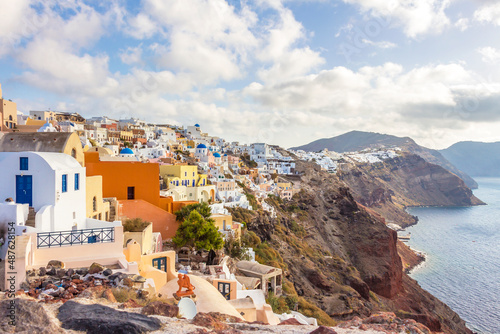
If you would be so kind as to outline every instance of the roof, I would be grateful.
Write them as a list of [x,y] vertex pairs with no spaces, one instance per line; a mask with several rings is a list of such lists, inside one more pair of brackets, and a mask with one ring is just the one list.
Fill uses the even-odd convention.
[[83,168],[78,161],[69,155],[63,153],[45,152],[3,152],[0,155],[0,160],[3,160],[2,157],[8,158],[10,156],[24,156],[37,155],[43,159],[53,170],[65,170],[69,168]]
[[5,133],[4,136],[0,137],[0,152],[19,152],[26,151],[49,152],[57,152],[61,153],[64,151],[66,144],[73,133],[61,132],[35,132],[37,133],[29,132],[24,133],[18,132],[12,133]]
[[216,152],[212,155],[215,157],[219,158],[222,156],[217,152]]
[[250,290],[256,289],[262,281],[259,278],[242,276],[236,276],[236,279],[240,284],[245,285],[246,288]]
[[242,271],[246,272],[250,272],[263,275],[268,274],[275,272],[278,274],[281,273],[281,269],[265,265],[260,264],[256,262],[245,261],[241,261],[236,264],[237,268]]
[[202,144],[200,144],[195,148],[207,148],[206,145]]
[[120,153],[121,154],[133,154],[135,153],[131,150],[133,149],[127,148],[125,148],[121,150]]
[[200,125],[198,124],[193,125],[196,127],[200,127]]

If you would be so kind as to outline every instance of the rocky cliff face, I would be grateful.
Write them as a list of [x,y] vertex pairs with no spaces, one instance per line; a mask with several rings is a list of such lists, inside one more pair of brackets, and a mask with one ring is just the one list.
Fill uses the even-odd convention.
[[368,207],[380,214],[389,222],[394,223],[403,227],[416,222],[415,218],[405,213],[401,208],[408,206],[466,206],[483,204],[472,192],[458,176],[439,166],[429,163],[419,156],[404,152],[401,156],[371,164],[364,164],[360,163],[350,164],[339,172],[339,179],[346,183],[353,192],[356,200],[363,205]]
[[[297,295],[318,306],[334,320],[345,320],[357,316],[365,317],[377,311],[389,311],[398,312],[398,316],[413,319],[436,331],[443,331],[447,333],[471,333],[460,318],[444,304],[423,290],[403,272],[402,262],[398,254],[396,233],[385,226],[382,217],[374,217],[358,203],[344,183],[335,176],[320,170],[316,165],[299,162],[296,169],[305,173],[300,180],[295,179],[294,184],[300,184],[302,191],[286,204],[275,197],[267,201],[277,208],[278,217],[273,219],[264,211],[251,212],[240,210],[234,210],[235,220],[246,221],[249,230],[255,232],[264,242],[256,247],[257,256],[262,261],[272,265],[281,266],[284,270],[286,279],[284,291],[289,295]],[[389,200],[385,189],[374,195],[373,200]],[[278,255],[270,256],[269,248],[273,249]]]

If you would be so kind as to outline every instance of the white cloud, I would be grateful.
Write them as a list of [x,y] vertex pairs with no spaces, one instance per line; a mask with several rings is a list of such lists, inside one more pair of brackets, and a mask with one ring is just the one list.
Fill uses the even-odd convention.
[[482,6],[474,12],[474,19],[480,22],[491,23],[496,24],[494,25],[500,26],[500,3],[496,2],[496,3],[487,4]]
[[170,0],[166,1],[152,0],[146,0],[144,6],[144,12],[165,35],[167,39],[163,45],[159,45],[156,49],[160,68],[173,69],[192,74],[201,85],[212,84],[220,80],[229,80],[240,78],[244,73],[240,70],[246,63],[249,55],[258,45],[258,40],[251,31],[257,20],[257,16],[245,5],[238,11],[223,0],[208,1],[196,0]]
[[482,61],[488,63],[497,64],[500,60],[500,50],[496,49],[492,47],[482,47],[484,48],[480,48],[476,51],[479,52],[482,56]]
[[35,10],[30,7],[31,1],[29,0],[20,0],[18,1],[2,1],[0,15],[0,57],[13,51],[23,39],[31,38],[40,29],[47,25],[49,21],[48,17],[45,13],[37,14]]
[[[450,20],[445,13],[445,9],[449,6],[451,0],[421,0],[417,1],[397,0],[388,1],[384,0],[342,0],[350,4],[358,5],[363,13],[366,13],[375,18],[384,18],[388,21],[383,25],[397,25],[402,26],[405,34],[412,38],[431,33],[440,33],[450,24]],[[381,22],[373,22],[373,24],[379,23],[379,27]]]
[[270,62],[271,66],[266,66],[260,69],[258,73],[260,79],[266,82],[277,82],[287,80],[291,78],[309,73],[313,69],[317,68],[325,62],[318,52],[312,50],[307,46],[301,47],[297,46],[300,42],[305,40],[306,33],[304,28],[301,23],[296,20],[291,10],[284,7],[280,1],[273,1],[270,5],[278,11],[280,19],[269,23],[265,30],[269,32],[264,37],[264,45],[256,56],[265,63]]
[[460,31],[464,31],[468,29],[470,24],[470,20],[467,18],[460,18],[455,22],[454,26],[460,30]]
[[125,32],[131,36],[137,39],[141,39],[148,38],[152,37],[155,33],[159,32],[159,28],[157,24],[147,15],[143,13],[140,13],[136,16],[128,18],[128,24],[125,28]]
[[366,39],[363,39],[362,42],[369,45],[379,48],[384,49],[388,49],[397,47],[398,46],[394,43],[387,41],[381,41],[377,42]]
[[141,64],[142,62],[142,48],[143,47],[140,46],[136,47],[128,47],[125,51],[121,52],[120,57],[121,61],[126,64],[130,65],[135,64]]

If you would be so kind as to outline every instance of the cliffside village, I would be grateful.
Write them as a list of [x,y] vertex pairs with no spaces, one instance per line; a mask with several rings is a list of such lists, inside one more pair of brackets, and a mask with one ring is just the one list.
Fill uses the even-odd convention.
[[[235,262],[226,255],[203,257],[179,253],[171,245],[179,226],[175,213],[185,207],[206,202],[211,210],[210,217],[224,240],[240,240],[245,224],[233,220],[230,209],[265,210],[275,218],[274,208],[265,199],[272,195],[287,201],[300,190],[300,182],[289,181],[296,173],[294,159],[314,162],[333,174],[350,162],[374,163],[397,155],[399,149],[345,153],[288,151],[263,143],[244,145],[204,133],[199,124],[184,126],[153,124],[137,119],[113,119],[105,116],[86,119],[79,114],[53,111],[31,111],[26,115],[19,111],[15,102],[3,98],[0,85],[0,173],[0,291],[21,291],[46,302],[71,299],[89,286],[109,284],[119,287],[127,286],[151,294],[171,296],[183,287],[196,289],[196,308],[198,312],[220,312],[247,320],[273,324],[292,318],[303,324],[316,324],[316,319],[306,317],[297,312],[276,315],[266,300],[270,293],[276,297],[282,295],[283,273],[281,269],[256,263],[253,249],[246,248],[247,260]],[[126,228],[124,222],[136,219],[145,223],[132,229]]]
[[[28,116],[18,111],[16,103],[2,98],[0,85],[0,173],[0,290],[24,292],[44,301],[73,298],[87,286],[82,283],[91,277],[93,285],[112,284],[132,287],[153,294],[172,295],[180,285],[182,275],[187,275],[187,287],[196,287],[198,313],[216,311],[253,321],[276,324],[285,318],[293,317],[305,324],[316,324],[316,320],[297,313],[276,315],[265,301],[269,293],[278,296],[282,293],[283,274],[281,269],[257,263],[252,249],[247,249],[249,261],[239,261],[230,271],[228,255],[206,262],[192,264],[171,248],[167,249],[179,226],[175,213],[182,208],[196,203],[208,203],[211,211],[210,217],[225,240],[230,237],[238,241],[244,224],[233,220],[228,208],[239,207],[250,210],[261,208],[274,215],[273,208],[263,200],[271,194],[289,200],[299,189],[281,177],[295,174],[295,161],[279,148],[262,143],[243,145],[203,133],[199,124],[183,127],[164,124],[153,124],[137,119],[112,119],[104,116],[87,119],[78,114],[52,111],[30,111]],[[137,218],[146,223],[138,230],[126,230],[123,222]],[[252,201],[246,196],[251,192]]]

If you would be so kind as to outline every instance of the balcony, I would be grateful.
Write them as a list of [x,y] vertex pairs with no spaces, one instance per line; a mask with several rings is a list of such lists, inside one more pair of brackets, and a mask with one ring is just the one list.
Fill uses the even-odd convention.
[[46,248],[67,246],[100,243],[110,243],[115,241],[114,227],[108,227],[106,228],[98,228],[77,230],[53,232],[47,232],[37,233],[37,248]]

